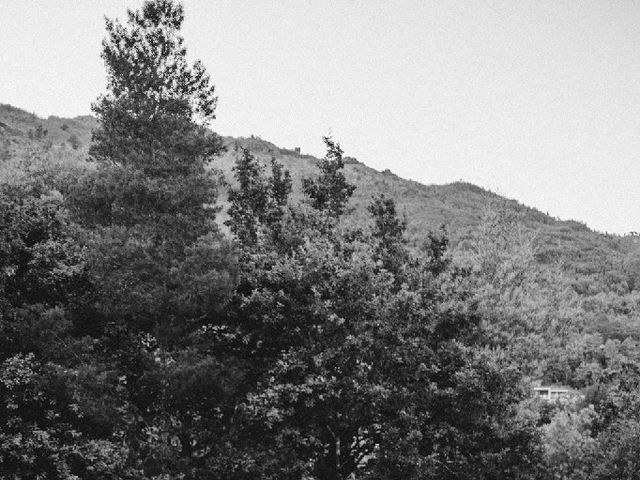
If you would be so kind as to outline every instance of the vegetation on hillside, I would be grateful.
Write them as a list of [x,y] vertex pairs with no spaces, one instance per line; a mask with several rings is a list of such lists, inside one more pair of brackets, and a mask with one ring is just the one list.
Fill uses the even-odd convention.
[[[0,479],[318,479],[633,479],[640,468],[637,452],[640,429],[640,255],[635,236],[615,237],[598,234],[575,222],[562,222],[469,184],[426,186],[373,170],[346,156],[335,139],[325,138],[327,156],[319,160],[260,140],[220,138],[209,130],[217,100],[212,81],[201,63],[188,63],[181,35],[184,7],[172,0],[148,0],[123,22],[107,20],[103,51],[109,87],[93,106],[96,117],[40,119],[11,106],[0,108]],[[562,384],[573,393],[552,403],[536,396],[533,385]]]

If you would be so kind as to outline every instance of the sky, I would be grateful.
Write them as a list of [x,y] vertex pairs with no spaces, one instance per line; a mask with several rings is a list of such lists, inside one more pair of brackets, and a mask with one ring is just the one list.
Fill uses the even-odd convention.
[[[219,103],[212,129],[224,135],[240,136],[257,135],[282,147],[300,147],[304,153],[323,155],[322,135],[332,134],[347,154],[378,170],[389,169],[402,177],[428,184],[442,184],[460,180],[473,183],[562,219],[580,220],[596,230],[623,234],[640,228],[640,2],[633,0],[572,1],[409,0],[186,0],[183,34],[190,58],[203,60],[216,86]],[[105,89],[106,77],[100,54],[105,16],[125,19],[126,9],[141,6],[138,0],[0,0],[0,101],[43,116],[72,116],[89,114],[91,102]]]

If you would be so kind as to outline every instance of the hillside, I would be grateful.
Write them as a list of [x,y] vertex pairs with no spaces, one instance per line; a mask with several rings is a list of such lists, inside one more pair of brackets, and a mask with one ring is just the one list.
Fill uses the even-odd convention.
[[4,158],[15,152],[28,147],[35,142],[42,142],[58,149],[78,149],[86,148],[90,141],[92,129],[98,125],[94,117],[88,116],[82,116],[69,119],[52,116],[46,119],[42,119],[33,114],[6,104],[0,104],[0,157]]
[[[352,199],[353,212],[350,220],[357,224],[363,224],[367,217],[365,208],[372,196],[381,193],[394,198],[399,210],[407,217],[409,238],[414,243],[420,243],[429,232],[445,226],[453,245],[464,247],[464,240],[472,235],[488,209],[509,209],[517,212],[520,220],[536,239],[537,257],[543,263],[562,262],[568,270],[580,274],[606,276],[609,271],[618,271],[627,257],[640,250],[637,236],[628,235],[624,237],[599,234],[578,221],[563,221],[469,183],[457,182],[445,185],[426,185],[399,177],[388,170],[380,172],[351,157],[346,157],[345,173],[348,179],[358,187]],[[85,116],[68,119],[53,116],[43,119],[12,106],[0,104],[0,157],[5,158],[20,151],[40,145],[55,150],[63,150],[77,157],[85,157],[91,138],[91,131],[97,124],[93,117]],[[292,173],[295,193],[299,194],[300,179],[316,174],[315,157],[279,147],[258,137],[242,138],[224,137],[227,151],[214,165],[223,172],[227,181],[233,183],[232,170],[236,147],[249,148],[265,165],[273,156]]]
[[[381,193],[394,198],[400,211],[404,213],[408,221],[408,234],[413,243],[419,243],[429,231],[435,231],[444,225],[454,245],[462,245],[480,223],[487,210],[507,208],[516,211],[522,223],[535,236],[539,260],[545,263],[560,261],[571,266],[578,273],[603,273],[620,264],[626,255],[640,247],[631,236],[625,237],[599,234],[582,223],[555,219],[539,211],[469,183],[457,182],[445,185],[426,185],[399,177],[388,170],[379,172],[354,159],[350,158],[345,167],[347,178],[358,186],[351,203],[356,208],[350,218],[357,223],[363,223],[366,219],[365,208],[372,196]],[[235,145],[249,149],[266,164],[273,156],[291,172],[295,184],[299,187],[301,178],[315,174],[315,157],[280,148],[267,141],[253,137],[249,138],[225,138],[229,150],[216,164],[229,179],[235,155],[234,150]]]

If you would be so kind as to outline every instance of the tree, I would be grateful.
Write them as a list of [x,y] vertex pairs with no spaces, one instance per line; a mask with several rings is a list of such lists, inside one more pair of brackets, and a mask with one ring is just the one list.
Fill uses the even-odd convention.
[[343,156],[343,152],[339,144],[335,142],[329,137],[324,137],[324,141],[327,147],[327,153],[325,157],[317,163],[320,170],[320,176],[316,179],[310,179],[308,178],[303,180],[303,190],[310,200],[311,204],[315,209],[328,212],[331,217],[338,217],[346,212],[346,205],[355,190],[355,186],[347,182],[343,172],[344,165]]
[[78,135],[72,134],[71,134],[68,140],[69,145],[75,150],[77,150],[80,146],[81,145],[80,141],[77,136]]
[[594,456],[597,452],[595,439],[592,435],[591,426],[597,416],[592,406],[575,411],[560,409],[553,417],[549,423],[542,426],[543,431],[546,468],[557,478],[569,480],[583,480],[594,478],[592,470],[594,460]]
[[215,261],[207,266],[221,274],[209,277],[208,296],[217,301],[194,304],[184,280],[184,269],[194,265],[193,255],[202,253],[203,248],[228,250],[214,225],[217,179],[207,165],[222,148],[219,138],[204,127],[213,119],[217,100],[210,78],[200,62],[188,64],[182,38],[179,33],[184,17],[182,5],[169,0],[145,1],[140,11],[129,11],[126,25],[107,19],[107,37],[103,43],[103,56],[107,68],[109,92],[101,97],[93,107],[101,126],[95,131],[90,153],[98,168],[80,180],[69,193],[71,207],[79,221],[89,229],[90,245],[89,254],[90,270],[99,300],[93,304],[104,321],[125,321],[128,327],[157,335],[171,344],[196,325],[192,321],[199,317],[201,322],[224,297],[225,285],[229,285],[225,255],[204,255]]
[[407,242],[404,236],[406,229],[406,219],[401,219],[398,217],[393,199],[387,198],[383,194],[374,198],[373,201],[367,208],[373,218],[374,222],[372,237],[376,245],[376,256],[378,260],[382,262],[383,267],[394,273],[399,273],[399,269],[406,264],[409,256],[406,246]]
[[53,365],[40,365],[35,359],[33,354],[12,356],[0,363],[0,464],[3,478],[45,478],[55,480],[70,480],[78,478],[93,480],[108,478],[138,478],[135,470],[127,467],[128,449],[115,439],[97,438],[86,431],[91,422],[84,414],[76,373]]
[[26,155],[13,158],[0,167],[0,204],[0,398],[0,470],[5,478],[93,479],[131,476],[134,472],[126,468],[127,448],[122,445],[120,428],[126,410],[117,400],[117,381],[100,367],[94,351],[95,341],[75,336],[70,311],[87,288],[84,252],[76,240],[77,228],[71,219],[57,185],[70,171],[40,149]]
[[108,36],[103,43],[103,58],[107,67],[109,94],[101,97],[93,108],[102,125],[95,135],[91,155],[99,161],[121,165],[131,164],[160,176],[178,173],[185,175],[191,172],[201,175],[204,161],[220,149],[219,140],[202,128],[215,118],[216,97],[209,76],[201,63],[188,64],[183,39],[178,34],[184,20],[183,6],[171,0],[146,1],[140,11],[129,11],[127,26],[108,20],[106,24]]
[[66,190],[68,205],[83,230],[78,237],[85,247],[90,288],[74,310],[75,335],[89,337],[97,344],[95,378],[119,379],[110,389],[121,408],[121,440],[130,450],[128,464],[144,472],[145,478],[170,474],[178,478],[196,474],[207,457],[215,454],[216,441],[225,442],[221,411],[226,412],[242,373],[233,360],[225,357],[205,333],[220,326],[224,306],[236,282],[234,247],[222,237],[215,224],[218,180],[209,163],[222,149],[221,140],[206,127],[215,118],[216,96],[209,76],[200,62],[188,64],[183,39],[179,34],[184,18],[182,4],[169,0],[148,0],[136,11],[129,11],[125,24],[107,19],[102,55],[107,69],[108,91],[92,106],[100,124],[94,134],[89,153],[95,167]]
[[[109,94],[102,96],[93,107],[101,126],[94,134],[90,155],[101,167],[102,183],[95,182],[93,200],[82,213],[96,225],[128,225],[143,224],[153,227],[157,242],[165,242],[173,236],[192,241],[210,230],[215,211],[211,206],[215,201],[215,177],[204,167],[221,149],[220,139],[204,127],[213,119],[217,100],[209,77],[201,63],[188,64],[182,38],[178,34],[184,18],[182,6],[169,0],[147,1],[139,12],[129,11],[127,26],[107,20],[107,38],[103,43],[103,57],[107,67]],[[96,215],[88,213],[97,208]]]
[[[464,292],[451,287],[462,283],[443,256],[447,241],[433,235],[421,258],[413,258],[405,247],[404,226],[391,199],[375,198],[369,209],[374,223],[368,232],[336,228],[351,190],[347,188],[338,164],[326,165],[319,178],[305,182],[312,209],[293,204],[281,218],[283,236],[276,245],[265,236],[239,242],[242,249],[241,278],[229,308],[230,328],[237,333],[236,350],[249,364],[247,379],[253,386],[238,407],[239,437],[236,444],[236,478],[290,479],[403,478],[525,478],[538,458],[536,428],[525,418],[519,418],[517,406],[524,393],[518,385],[518,372],[479,349],[480,318]],[[261,198],[257,205],[269,204],[268,182],[258,168],[245,169],[253,173],[247,200]],[[233,208],[233,221],[246,219]],[[335,145],[330,142],[328,157],[335,155]]]
[[0,357],[21,353],[59,350],[59,356],[64,356],[65,350],[57,340],[69,328],[68,307],[82,292],[86,285],[83,251],[75,240],[76,230],[64,205],[64,199],[54,187],[50,171],[56,168],[48,165],[48,157],[43,160],[36,158],[23,161],[16,158],[2,166],[0,192]]
[[248,149],[242,149],[242,155],[237,158],[233,171],[238,184],[238,188],[229,190],[229,200],[231,204],[228,211],[230,218],[226,223],[242,245],[248,246],[257,244],[260,229],[272,228],[271,235],[277,235],[278,231],[276,227],[283,215],[283,208],[286,204],[291,190],[291,179],[288,171],[283,171],[282,166],[272,159],[271,166],[271,177],[267,179],[264,175],[263,169]]
[[640,468],[640,424],[636,418],[621,419],[615,423],[605,432],[599,436],[593,471],[589,478],[600,480],[628,479],[630,480],[638,478],[638,472]]
[[478,301],[478,308],[482,315],[486,342],[496,348],[503,349],[522,370],[524,374],[534,377],[545,377],[548,382],[567,382],[571,372],[566,369],[569,351],[568,346],[574,338],[581,320],[578,297],[571,287],[566,275],[558,265],[540,265],[536,260],[537,249],[534,236],[526,230],[521,218],[516,211],[506,206],[499,206],[486,211],[480,226],[474,234],[474,241],[466,251],[458,252],[455,264],[471,273],[466,278]]

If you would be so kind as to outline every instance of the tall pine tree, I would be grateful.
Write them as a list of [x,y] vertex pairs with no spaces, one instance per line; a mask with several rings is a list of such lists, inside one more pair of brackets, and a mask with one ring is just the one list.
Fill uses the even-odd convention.
[[94,134],[90,155],[102,167],[110,196],[94,198],[93,213],[88,217],[98,225],[145,225],[152,228],[157,242],[194,240],[208,231],[215,212],[210,206],[215,200],[215,181],[205,165],[222,149],[219,139],[204,127],[213,119],[217,100],[209,77],[201,63],[188,64],[183,39],[178,34],[184,18],[182,6],[169,0],[156,0],[144,4],[141,11],[129,11],[127,25],[107,20],[107,37],[103,42],[103,53],[108,75],[108,93],[100,97],[92,107],[100,122],[100,127]]
[[214,455],[216,440],[224,438],[220,419],[242,373],[219,355],[215,346],[203,338],[202,332],[219,324],[222,307],[234,284],[234,257],[229,243],[224,240],[215,225],[217,179],[208,164],[222,149],[221,140],[206,127],[215,118],[216,96],[209,76],[200,62],[189,64],[180,31],[184,18],[183,5],[171,0],[147,0],[138,11],[129,11],[126,22],[107,20],[102,54],[107,70],[108,90],[92,107],[100,123],[89,152],[95,168],[69,188],[69,205],[77,221],[84,227],[90,292],[76,309],[74,319],[78,333],[95,337],[100,353],[100,378],[120,378],[115,390],[122,409],[120,434],[131,453],[128,461],[147,478],[162,474],[178,479],[197,469],[205,455]]
[[170,0],[146,1],[140,11],[129,11],[126,23],[106,20],[107,36],[103,43],[103,57],[108,73],[108,91],[92,106],[101,126],[94,134],[90,157],[97,165],[96,171],[79,181],[71,191],[71,205],[81,223],[93,229],[91,272],[99,300],[93,306],[109,322],[125,322],[128,327],[150,333],[171,342],[184,333],[185,325],[208,316],[220,300],[219,294],[229,283],[225,265],[226,255],[209,251],[219,243],[214,222],[217,179],[207,165],[222,148],[219,138],[205,127],[214,119],[217,99],[209,76],[200,62],[189,64],[183,39],[179,34],[184,19],[183,6]]

